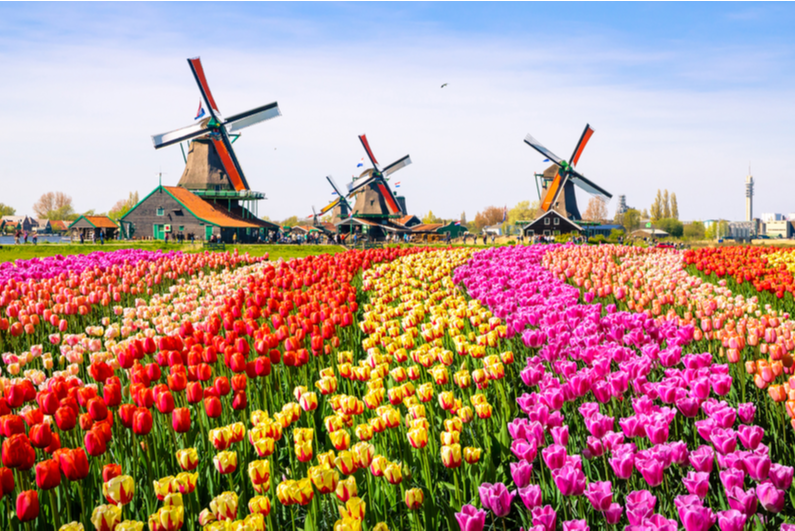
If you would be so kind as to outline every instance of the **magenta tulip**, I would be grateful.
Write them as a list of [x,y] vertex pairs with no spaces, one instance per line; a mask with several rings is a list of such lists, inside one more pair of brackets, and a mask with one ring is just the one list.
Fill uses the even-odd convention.
[[549,505],[546,506],[534,508],[531,513],[532,517],[532,522],[534,526],[541,526],[547,531],[555,531],[556,525],[556,520],[557,516],[555,510]]
[[742,531],[745,525],[747,518],[745,514],[734,509],[718,512],[718,524],[721,531]]
[[542,503],[542,493],[540,485],[527,485],[526,487],[518,489],[519,496],[525,506],[531,511],[537,507],[540,507]]
[[455,517],[460,527],[460,531],[483,531],[487,514],[485,511],[478,509],[471,505],[464,505],[459,513],[455,513]]
[[757,485],[756,492],[759,502],[765,510],[771,513],[779,513],[783,509],[785,501],[785,492],[777,488],[771,483],[762,483]]
[[532,470],[532,465],[526,461],[523,460],[518,462],[510,464],[510,472],[515,484],[517,488],[521,488],[525,487],[530,483]]

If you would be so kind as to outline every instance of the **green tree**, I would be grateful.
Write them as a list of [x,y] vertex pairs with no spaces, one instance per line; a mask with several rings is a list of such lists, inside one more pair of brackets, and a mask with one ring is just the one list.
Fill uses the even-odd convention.
[[661,190],[658,189],[655,199],[651,206],[650,211],[651,219],[653,223],[656,223],[658,220],[663,218],[664,216],[663,198]]
[[16,211],[13,207],[0,203],[0,216],[11,216],[15,215]]
[[699,240],[704,239],[705,237],[706,230],[703,223],[699,221],[695,221],[684,226],[683,233],[684,237],[688,239]]
[[629,208],[623,215],[622,224],[628,233],[632,232],[640,227],[640,212],[636,209]]
[[130,192],[127,198],[119,200],[108,213],[109,217],[115,220],[118,220],[128,213],[131,209],[137,205],[139,201],[139,196],[137,191],[135,192]]
[[670,218],[663,218],[656,223],[656,227],[666,232],[672,236],[677,238],[682,236],[684,227],[682,223],[676,219]]
[[668,189],[664,190],[662,208],[662,219],[671,218],[671,214],[670,199]]
[[281,226],[286,226],[293,227],[299,225],[299,218],[296,216],[291,216],[280,223]]
[[422,218],[423,223],[427,224],[442,223],[443,220],[435,216],[431,210],[429,210],[428,214]]
[[670,203],[670,211],[671,209],[670,217],[674,219],[679,219],[679,215],[678,206],[676,195],[677,194],[673,193],[671,194]]

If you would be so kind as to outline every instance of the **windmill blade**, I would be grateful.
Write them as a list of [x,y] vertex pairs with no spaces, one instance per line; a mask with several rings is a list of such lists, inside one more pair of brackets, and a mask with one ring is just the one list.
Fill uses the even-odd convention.
[[191,59],[187,59],[195,79],[198,85],[203,98],[212,117],[219,121],[219,117],[220,113],[211,92],[204,73],[200,58],[198,57]]
[[224,129],[220,128],[218,135],[213,135],[211,138],[221,160],[223,166],[234,186],[236,191],[241,191],[248,190],[249,187],[241,168],[232,148],[231,143],[228,138]]
[[377,171],[381,171],[377,161],[375,158],[365,134],[361,134],[359,138],[373,166]]
[[561,159],[554,154],[545,147],[532,136],[533,135],[528,134],[523,141],[543,155],[556,165],[562,168]]
[[342,203],[346,205],[350,210],[350,205],[345,196],[341,193],[339,188],[333,178],[329,174],[326,178],[329,183],[338,197],[338,200],[334,203]]
[[556,173],[542,201],[541,207],[544,212],[548,211],[555,203],[564,186],[564,180],[559,173]]
[[585,128],[580,138],[569,162],[571,166],[576,166],[581,155],[586,145],[593,134],[594,130],[590,126],[589,124],[586,124]]
[[403,212],[400,206],[397,202],[387,182],[384,178],[378,178],[376,182],[377,189],[384,199],[390,214],[402,214]]
[[358,190],[371,183],[375,180],[375,175],[372,170],[368,170],[362,175],[366,175],[348,184],[348,194],[349,196]]
[[188,140],[201,136],[210,132],[205,123],[197,123],[180,129],[158,135],[152,135],[152,139],[155,149],[159,149],[168,146]]
[[274,102],[227,118],[224,124],[228,129],[228,133],[235,133],[247,127],[282,115],[277,102]]
[[391,164],[385,167],[383,171],[383,175],[387,177],[393,173],[411,164],[412,162],[409,155],[406,156]]
[[340,199],[336,199],[324,207],[320,210],[320,215],[323,216],[337,206],[341,201]]
[[582,175],[575,171],[571,171],[571,179],[574,184],[590,194],[603,196],[608,199],[612,199],[612,194]]

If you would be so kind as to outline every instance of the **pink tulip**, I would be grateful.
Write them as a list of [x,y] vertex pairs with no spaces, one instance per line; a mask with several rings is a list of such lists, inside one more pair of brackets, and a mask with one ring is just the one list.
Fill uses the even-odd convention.
[[787,491],[791,487],[793,479],[793,473],[795,470],[793,467],[786,466],[779,464],[772,464],[769,471],[769,479],[774,486],[782,490]]
[[748,516],[753,516],[757,511],[758,501],[754,489],[750,489],[744,492],[740,487],[733,487],[726,492],[730,508],[738,511]]
[[737,444],[737,436],[734,431],[721,428],[717,428],[712,431],[710,439],[714,446],[716,451],[724,455],[735,451]]
[[715,524],[717,517],[711,509],[703,506],[700,502],[684,504],[678,507],[678,513],[683,526],[686,531],[707,531]]
[[629,479],[632,475],[635,464],[635,457],[633,453],[626,453],[615,457],[611,457],[608,461],[616,477],[620,479]]
[[654,458],[647,459],[635,459],[635,466],[649,486],[656,487],[662,483],[664,470],[663,465],[660,461]]
[[743,488],[745,473],[743,470],[732,468],[720,472],[719,476],[722,484],[726,492],[731,491],[735,487]]
[[478,509],[471,505],[464,505],[460,513],[455,513],[455,517],[460,527],[460,531],[483,531],[487,514],[485,511]]
[[784,497],[785,493],[770,483],[762,483],[757,485],[756,492],[759,502],[766,511],[773,513],[779,513],[783,509],[785,501]]
[[738,433],[740,441],[747,450],[755,450],[761,442],[764,434],[764,429],[759,426],[755,426],[741,425],[738,430]]
[[557,444],[553,444],[542,450],[542,458],[549,469],[554,471],[564,466],[567,455],[566,448]]
[[771,462],[769,456],[762,456],[754,454],[749,454],[742,459],[745,470],[751,478],[757,481],[763,481],[768,477],[771,466]]
[[534,509],[541,506],[542,500],[542,493],[539,485],[527,485],[526,487],[518,489],[519,496],[527,509],[532,511]]
[[700,498],[705,498],[709,490],[709,472],[696,472],[690,471],[684,479],[682,480],[689,493],[696,495]]
[[729,407],[722,407],[709,413],[710,418],[715,422],[718,427],[723,428],[730,428],[734,425],[737,416],[735,410]]
[[590,531],[590,528],[587,524],[586,520],[571,520],[569,521],[565,521],[562,523],[563,531]]
[[677,407],[684,417],[693,418],[698,414],[699,408],[699,403],[696,399],[689,397],[683,397],[681,398],[677,398],[675,402]]
[[713,391],[720,396],[724,396],[728,394],[731,389],[732,385],[732,377],[728,375],[724,374],[717,374],[719,375],[714,375],[710,378],[712,386]]
[[690,453],[688,457],[690,463],[696,471],[708,473],[712,471],[714,460],[714,450],[709,446],[703,445]]
[[554,443],[560,446],[566,447],[568,445],[569,437],[569,426],[563,426],[561,427],[555,427],[550,430]]
[[569,465],[563,467],[552,472],[553,478],[555,483],[562,495],[566,496],[573,495],[580,495],[584,492],[586,479],[582,471]]
[[669,444],[669,447],[671,451],[671,456],[672,462],[681,465],[685,464],[689,460],[689,455],[686,443],[682,441],[676,441]]
[[512,441],[511,450],[514,455],[521,460],[526,460],[531,463],[535,458],[537,453],[537,447],[534,440],[532,443],[521,439]]
[[617,503],[612,503],[609,507],[604,513],[605,518],[607,523],[613,525],[617,524],[620,520],[623,513],[623,507]]
[[613,494],[611,490],[612,486],[611,482],[607,481],[603,482],[591,482],[585,491],[585,495],[596,511],[603,512],[609,508],[613,499]]
[[591,436],[588,436],[586,443],[586,449],[588,453],[585,457],[588,459],[599,457],[604,454],[606,449],[601,440]]
[[555,510],[549,505],[534,508],[531,513],[532,517],[532,522],[534,526],[542,526],[547,531],[555,531],[556,525],[556,518],[557,516]]
[[754,420],[756,409],[755,404],[748,402],[750,403],[744,403],[738,404],[737,411],[739,417],[741,421],[746,424],[752,424]]
[[482,505],[486,508],[490,509],[496,516],[502,518],[506,516],[510,513],[511,503],[516,494],[516,491],[508,491],[503,483],[499,483],[492,485],[484,482],[479,488],[479,492]]
[[745,525],[747,519],[746,515],[734,509],[732,509],[725,511],[718,512],[718,523],[721,531],[742,531]]
[[523,460],[516,463],[510,463],[510,472],[516,486],[520,489],[527,486],[530,482],[532,470],[531,464]]
[[669,425],[663,422],[655,422],[645,425],[645,431],[646,435],[653,444],[661,444],[667,441],[669,434]]
[[634,491],[628,494],[625,499],[627,517],[631,525],[641,525],[645,519],[653,513],[657,499],[648,491],[643,490],[641,491]]

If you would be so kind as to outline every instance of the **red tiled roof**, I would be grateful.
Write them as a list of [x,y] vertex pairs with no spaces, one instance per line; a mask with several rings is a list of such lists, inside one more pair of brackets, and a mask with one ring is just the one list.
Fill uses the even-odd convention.
[[64,231],[67,229],[67,225],[65,221],[63,220],[50,220],[50,225],[53,230]]
[[111,219],[107,216],[84,216],[84,218],[97,228],[118,228],[118,225]]
[[256,219],[243,219],[224,209],[218,208],[186,189],[181,187],[173,187],[163,186],[175,199],[181,203],[192,213],[197,217],[204,221],[221,227],[244,228],[257,228],[261,226],[267,226],[266,222]]
[[409,228],[413,232],[436,232],[440,228],[444,226],[444,224],[422,224]]

